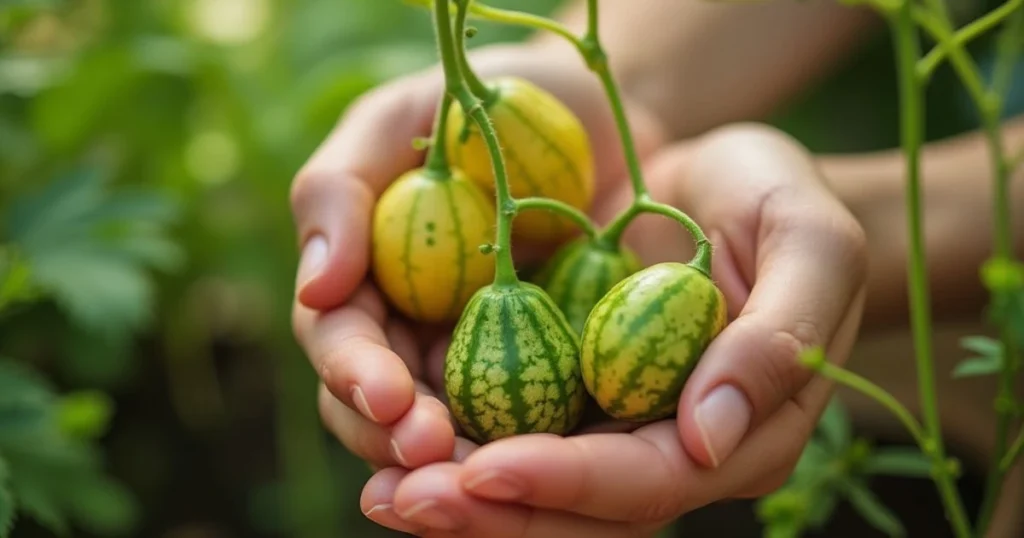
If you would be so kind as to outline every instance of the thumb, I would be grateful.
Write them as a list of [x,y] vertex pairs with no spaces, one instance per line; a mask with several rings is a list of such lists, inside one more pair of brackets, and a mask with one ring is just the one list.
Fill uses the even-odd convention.
[[403,172],[416,166],[423,158],[412,145],[412,140],[429,132],[433,114],[432,103],[441,90],[439,84],[408,78],[369,93],[349,108],[345,116],[298,174],[292,186],[291,201],[302,251],[296,282],[296,297],[305,307],[321,310],[333,308],[343,303],[364,279],[369,265],[371,218],[376,199],[391,182]]

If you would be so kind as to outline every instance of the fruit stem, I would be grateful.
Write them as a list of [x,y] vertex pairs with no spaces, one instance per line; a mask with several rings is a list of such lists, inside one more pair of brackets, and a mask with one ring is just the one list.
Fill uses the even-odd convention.
[[687,264],[702,272],[706,277],[711,278],[712,245],[698,225],[684,212],[670,205],[655,202],[646,194],[639,198],[635,204],[641,212],[656,213],[674,219],[686,228],[694,238],[696,245],[696,252],[694,258]]
[[[496,134],[482,102],[467,86],[459,69],[468,67],[459,65],[452,32],[449,1],[436,1],[434,5],[435,30],[445,77],[446,92],[453,96],[466,113],[479,127],[490,154],[496,185],[497,224],[495,253],[496,263],[494,286],[513,286],[519,282],[511,256],[511,222],[516,212],[515,202],[511,197],[507,177],[506,165],[501,152]],[[456,33],[463,32],[468,0],[456,0],[457,12],[454,29]]]
[[464,0],[467,3],[466,10],[461,12],[457,11],[457,17],[456,26],[457,30],[454,33],[454,45],[458,62],[465,81],[468,85],[471,92],[483,102],[485,106],[489,106],[496,98],[496,93],[487,87],[480,79],[471,67],[468,60],[465,42],[466,33],[465,26],[466,13],[472,4],[472,0]]
[[433,128],[433,134],[429,150],[425,160],[425,169],[427,176],[439,179],[445,179],[451,177],[451,172],[446,153],[446,135],[449,112],[453,102],[453,96],[447,91],[443,91],[438,105]]
[[552,199],[536,197],[518,199],[514,202],[517,210],[520,211],[530,209],[540,209],[562,214],[564,216],[574,221],[591,240],[596,239],[597,234],[597,230],[595,225],[587,215],[575,208],[563,202]]
[[[926,452],[936,461],[945,461],[945,456],[936,393],[931,339],[932,333],[928,280],[923,233],[920,167],[921,148],[923,143],[924,106],[923,83],[916,69],[921,55],[914,15],[914,2],[904,0],[899,9],[889,17],[895,36],[895,49],[898,65],[901,112],[901,142],[906,158],[906,175],[907,223],[910,240],[910,254],[909,273],[912,328],[917,367],[918,380],[924,427],[929,441]],[[945,508],[946,515],[958,538],[971,537],[971,528],[951,475],[940,468],[935,470],[934,478]]]

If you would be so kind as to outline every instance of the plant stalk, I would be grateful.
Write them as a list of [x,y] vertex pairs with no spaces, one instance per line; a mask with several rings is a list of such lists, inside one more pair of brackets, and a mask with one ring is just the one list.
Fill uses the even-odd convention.
[[[504,287],[516,285],[519,281],[516,273],[511,254],[511,226],[516,210],[509,188],[506,168],[495,131],[480,99],[470,91],[462,77],[457,56],[464,53],[464,49],[456,51],[452,31],[448,1],[436,1],[434,5],[434,14],[438,45],[444,72],[446,91],[456,99],[465,112],[480,128],[491,158],[496,184],[497,224],[495,255],[496,255],[495,286]],[[455,2],[458,10],[454,32],[463,32],[467,5],[467,0],[459,0]]]
[[438,105],[433,128],[433,135],[428,153],[425,160],[425,168],[431,177],[442,178],[447,178],[452,175],[447,157],[446,136],[449,112],[453,103],[453,97],[449,92],[444,91]]
[[596,239],[598,233],[595,225],[587,215],[574,207],[558,200],[539,197],[532,197],[515,200],[516,212],[531,209],[535,209],[544,210],[562,215],[571,220],[591,239]]
[[945,509],[946,516],[958,538],[968,538],[972,535],[970,525],[953,479],[944,463],[946,459],[936,394],[932,344],[932,323],[923,229],[920,163],[924,126],[924,94],[917,67],[921,54],[913,13],[913,3],[906,1],[890,18],[895,36],[895,51],[898,65],[901,111],[901,143],[906,157],[906,175],[907,221],[910,243],[910,257],[908,271],[910,285],[911,321],[916,358],[920,400],[927,443],[922,448],[934,463],[934,479]]

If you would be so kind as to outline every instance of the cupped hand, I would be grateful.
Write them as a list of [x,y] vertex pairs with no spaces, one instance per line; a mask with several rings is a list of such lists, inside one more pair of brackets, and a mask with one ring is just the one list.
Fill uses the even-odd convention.
[[[378,467],[398,465],[408,468],[451,459],[458,443],[446,409],[438,398],[447,330],[411,326],[392,313],[368,276],[372,214],[376,199],[398,175],[423,163],[423,152],[412,149],[413,138],[428,136],[443,86],[442,74],[438,67],[397,80],[370,93],[351,106],[332,133],[294,179],[291,202],[303,251],[298,271],[293,314],[294,332],[321,379],[320,410],[324,422],[349,450]],[[615,183],[624,181],[624,162],[612,116],[596,79],[568,47],[552,51],[535,44],[489,48],[471,56],[471,62],[481,75],[517,75],[532,81],[564,101],[581,119],[590,136],[597,170],[597,204],[602,203],[602,193],[613,192]],[[641,154],[651,153],[661,136],[656,122],[638,107],[628,107]]]
[[[365,487],[361,503],[369,518],[392,528],[430,537],[538,538],[576,536],[599,538],[649,536],[682,514],[718,500],[764,495],[785,483],[830,396],[830,382],[811,375],[797,360],[801,349],[821,346],[833,362],[846,361],[858,330],[864,300],[867,259],[864,235],[857,222],[832,194],[808,153],[791,139],[764,127],[735,125],[662,153],[647,171],[655,198],[682,208],[701,223],[716,247],[712,271],[729,304],[730,323],[707,350],[684,389],[675,419],[644,425],[628,433],[594,433],[575,436],[529,435],[497,441],[477,449],[460,461],[435,463],[413,471],[391,467],[376,474]],[[626,238],[648,264],[666,260],[686,261],[688,238],[676,223],[647,215],[633,224]],[[621,188],[599,212],[605,221],[629,201],[628,192]]]

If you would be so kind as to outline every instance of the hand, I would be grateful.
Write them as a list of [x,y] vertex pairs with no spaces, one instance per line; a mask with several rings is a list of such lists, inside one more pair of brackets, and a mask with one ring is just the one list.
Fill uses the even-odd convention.
[[[677,419],[648,424],[630,433],[605,433],[574,436],[529,435],[498,441],[479,448],[460,462],[437,463],[412,471],[390,467],[376,474],[364,489],[361,505],[371,518],[386,526],[433,537],[541,538],[567,536],[602,538],[648,536],[684,513],[722,499],[763,495],[781,486],[793,468],[831,394],[830,382],[813,376],[796,361],[800,349],[822,345],[831,360],[845,363],[857,333],[864,301],[867,258],[864,235],[859,225],[828,189],[807,152],[785,136],[761,127],[727,127],[663,154],[647,172],[656,198],[687,210],[705,229],[717,247],[712,273],[728,299],[731,322],[705,353],[682,393]],[[677,247],[687,242],[679,226],[660,217],[645,217],[635,223],[626,238],[648,264],[667,259],[687,260],[691,253]],[[629,201],[622,191],[601,211],[604,220]]]
[[[377,467],[399,465],[409,468],[452,459],[456,441],[447,411],[437,398],[446,341],[438,328],[412,328],[390,312],[367,276],[372,208],[376,198],[400,174],[420,164],[424,156],[410,147],[414,137],[428,136],[443,83],[439,68],[408,76],[378,89],[354,104],[332,134],[301,171],[293,185],[292,200],[303,252],[299,270],[293,316],[294,332],[322,380],[320,411],[325,424],[348,449]],[[599,173],[597,193],[614,191],[613,184],[624,181],[624,165],[617,132],[597,79],[583,68],[579,58],[539,49],[535,46],[493,47],[473,56],[472,63],[484,77],[497,73],[520,75],[553,92],[578,114],[590,134]],[[630,108],[640,153],[650,154],[661,136],[655,122],[639,108]]]

